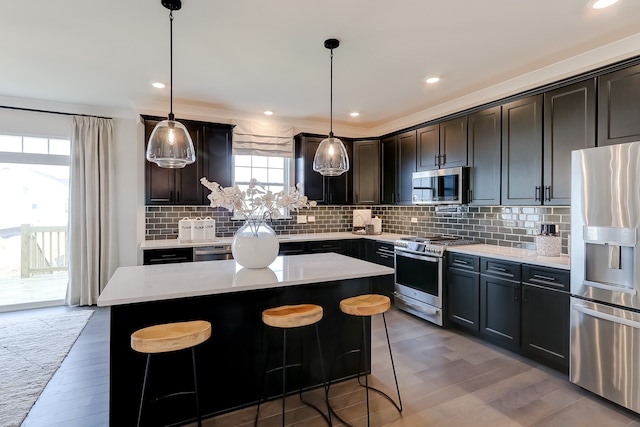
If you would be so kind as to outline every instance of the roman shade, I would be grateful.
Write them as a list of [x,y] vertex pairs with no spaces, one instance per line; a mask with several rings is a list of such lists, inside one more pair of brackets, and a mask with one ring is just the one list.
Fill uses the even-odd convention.
[[264,122],[234,121],[235,126],[233,132],[232,153],[235,155],[254,155],[274,157],[286,157],[290,158],[294,156],[293,143],[293,127],[291,126],[274,123]]

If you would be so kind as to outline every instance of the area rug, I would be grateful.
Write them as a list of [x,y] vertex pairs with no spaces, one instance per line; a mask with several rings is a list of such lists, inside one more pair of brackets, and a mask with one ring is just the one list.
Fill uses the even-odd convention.
[[67,312],[42,314],[42,316],[23,316],[0,319],[0,427],[20,426],[22,422],[46,385],[60,365],[93,313],[92,309]]

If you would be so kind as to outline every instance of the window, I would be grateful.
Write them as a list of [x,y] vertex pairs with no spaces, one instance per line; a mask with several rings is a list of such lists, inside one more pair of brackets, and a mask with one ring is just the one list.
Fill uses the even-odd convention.
[[[290,177],[293,173],[290,169],[293,163],[290,158],[280,157],[272,157],[253,155],[234,155],[234,182],[243,192],[247,189],[251,179],[254,178],[267,189],[275,193],[286,190],[290,187]],[[281,214],[286,217],[289,213],[285,211]]]

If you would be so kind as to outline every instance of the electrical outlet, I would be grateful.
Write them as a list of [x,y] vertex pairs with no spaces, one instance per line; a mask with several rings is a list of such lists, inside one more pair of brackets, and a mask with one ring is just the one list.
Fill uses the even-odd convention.
[[297,215],[297,223],[300,224],[306,224],[307,222],[307,216],[305,215]]
[[411,223],[418,223],[418,221],[417,217],[411,217]]
[[309,223],[311,223],[315,222],[315,216],[308,216],[307,219]]

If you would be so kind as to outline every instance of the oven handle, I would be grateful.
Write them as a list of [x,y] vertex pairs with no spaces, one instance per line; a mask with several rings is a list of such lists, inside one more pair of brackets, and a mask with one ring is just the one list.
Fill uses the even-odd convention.
[[406,305],[422,312],[429,315],[436,315],[438,312],[438,310],[433,308],[426,308],[423,306],[415,304],[409,302],[402,296],[398,292],[394,292],[394,298],[400,300],[402,303]]
[[421,254],[416,254],[397,249],[395,253],[396,256],[400,256],[415,259],[427,261],[432,262],[438,262],[442,259],[440,258],[428,256]]
[[609,321],[631,327],[635,329],[640,329],[640,322],[618,317],[607,313],[600,312],[590,309],[578,304],[573,304],[572,307],[575,310],[581,313],[597,318]]

